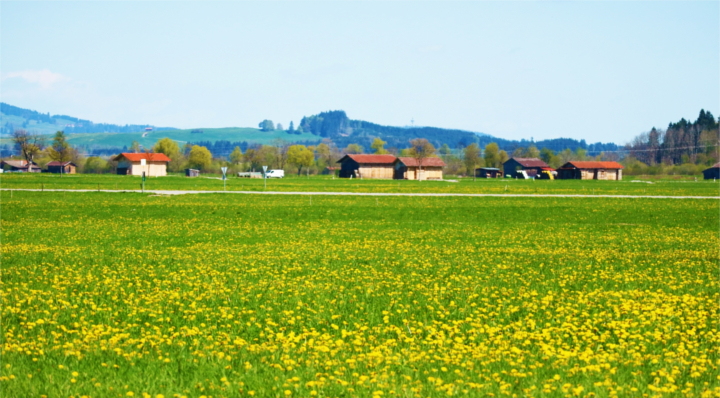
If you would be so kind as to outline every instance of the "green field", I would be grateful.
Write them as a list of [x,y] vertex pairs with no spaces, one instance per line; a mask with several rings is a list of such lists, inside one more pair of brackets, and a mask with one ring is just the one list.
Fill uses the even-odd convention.
[[[4,397],[292,397],[589,396],[718,396],[719,333],[718,278],[718,200],[576,198],[326,197],[215,194],[164,196],[134,193],[2,191],[2,319],[2,392]],[[288,179],[273,183],[317,188],[320,183]],[[32,180],[3,175],[2,188]],[[366,189],[382,186],[353,181]],[[482,185],[463,182],[453,186],[474,187]],[[580,185],[567,184],[566,189],[582,190]],[[115,177],[119,184],[135,179]]]
[[[144,147],[149,148],[162,138],[168,137],[182,144],[189,142],[226,140],[232,142],[238,142],[247,141],[248,143],[269,144],[278,138],[289,142],[304,141],[321,141],[320,137],[307,133],[296,135],[279,130],[264,132],[255,128],[242,128],[232,127],[230,128],[204,128],[202,134],[193,134],[190,129],[184,130],[153,131],[147,134],[143,132],[131,133],[86,133],[68,134],[68,141],[72,146],[130,147],[133,141],[137,141]],[[10,138],[3,138],[0,143],[11,144]],[[47,136],[48,143],[52,138],[52,134]]]
[[[304,176],[288,175],[283,179],[268,179],[266,190],[263,179],[253,179],[230,177],[226,182],[226,190],[231,191],[264,191],[305,192],[309,191],[326,192],[407,193],[546,194],[617,195],[678,196],[720,196],[720,181],[716,182],[700,180],[681,181],[667,180],[635,182],[629,178],[622,181],[537,180],[489,179],[478,179],[474,181],[470,178],[447,181],[417,181],[340,179],[329,176]],[[8,189],[63,189],[140,190],[142,181],[140,177],[112,175],[98,175],[86,174],[82,175],[30,174],[13,173],[0,175],[0,187]],[[207,175],[196,178],[175,175],[166,177],[146,178],[145,188],[151,190],[223,190],[223,183],[219,175]]]

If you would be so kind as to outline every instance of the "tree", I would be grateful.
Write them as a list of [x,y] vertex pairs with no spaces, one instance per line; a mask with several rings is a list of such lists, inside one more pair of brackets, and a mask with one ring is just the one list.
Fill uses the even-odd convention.
[[197,145],[193,145],[190,152],[189,159],[189,165],[202,170],[210,167],[212,160],[212,156],[210,152],[206,147],[202,147]]
[[92,157],[88,157],[85,162],[84,171],[86,173],[101,173],[107,170],[108,166],[108,162],[99,157],[96,156]]
[[477,167],[480,160],[480,148],[476,143],[472,143],[464,149],[464,162],[469,173],[471,172],[473,175],[473,181],[475,181],[475,174],[476,176],[475,170]]
[[276,129],[279,130],[284,130],[283,127],[284,126],[280,123],[279,122],[276,126]]
[[43,137],[37,134],[29,132],[23,129],[18,129],[13,132],[12,139],[13,143],[19,148],[22,156],[31,165],[34,157],[41,151],[43,143]]
[[386,154],[389,152],[384,149],[384,145],[388,143],[379,138],[375,138],[371,145],[371,148],[375,150],[375,154]]
[[179,155],[180,151],[179,145],[175,141],[171,139],[166,137],[161,139],[157,141],[153,147],[154,153],[162,153],[172,159],[177,157]]
[[435,155],[436,149],[427,139],[423,138],[417,138],[409,141],[411,146],[410,151],[411,156],[417,160],[419,167],[419,171],[422,171],[422,161],[426,158],[431,157]]
[[[450,147],[445,142],[438,151],[442,156],[447,156],[451,154],[452,153]],[[478,146],[475,143],[476,147]],[[479,146],[478,149],[479,151]]]
[[72,149],[66,140],[66,137],[63,131],[57,131],[53,139],[53,143],[48,149],[48,155],[52,160],[57,161],[63,163],[71,160],[72,156]]
[[525,151],[524,156],[528,158],[538,158],[540,155],[540,153],[535,145],[532,145]]
[[484,153],[485,165],[489,167],[499,168],[499,149],[498,144],[493,142],[486,145]]
[[303,145],[294,145],[289,147],[287,153],[288,163],[294,165],[298,168],[298,175],[300,175],[301,170],[303,166],[308,167],[312,165],[314,160],[314,156],[312,151]]
[[266,119],[259,123],[259,128],[263,131],[271,131],[275,130],[275,128],[273,122],[270,120]]
[[236,146],[233,151],[230,155],[229,158],[232,164],[237,165],[243,162],[243,154],[239,146]]
[[331,162],[331,152],[330,148],[327,144],[323,142],[318,145],[315,149],[315,152],[317,155],[319,163],[322,163],[324,167],[330,166]]
[[[497,166],[501,166],[510,158],[505,150],[501,150],[498,155],[498,161],[499,165]],[[504,174],[504,169],[503,172]]]
[[364,150],[363,147],[357,144],[349,144],[343,151],[347,154],[362,154]]
[[294,133],[295,131],[294,124],[292,120],[289,124],[288,132],[290,133]]
[[549,165],[554,155],[553,151],[547,148],[543,147],[540,151],[539,158],[547,164]]
[[140,145],[138,141],[134,140],[131,145],[131,151],[135,153],[140,153]]

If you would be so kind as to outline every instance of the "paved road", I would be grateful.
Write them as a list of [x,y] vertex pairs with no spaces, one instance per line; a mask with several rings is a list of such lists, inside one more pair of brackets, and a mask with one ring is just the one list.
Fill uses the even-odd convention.
[[[291,191],[287,192],[281,191],[208,191],[186,190],[145,190],[145,194],[170,195],[197,194],[249,194],[272,195],[304,195],[327,196],[404,196],[427,197],[498,197],[559,198],[619,198],[626,199],[630,198],[637,199],[703,199],[720,200],[720,196],[668,196],[636,195],[592,195],[570,194],[514,194],[510,193],[500,194],[445,193],[366,193],[344,192],[305,192]],[[16,189],[2,188],[3,191],[34,191],[57,192],[98,192],[98,190],[86,189]],[[99,192],[108,193],[143,193],[139,190],[102,190]]]

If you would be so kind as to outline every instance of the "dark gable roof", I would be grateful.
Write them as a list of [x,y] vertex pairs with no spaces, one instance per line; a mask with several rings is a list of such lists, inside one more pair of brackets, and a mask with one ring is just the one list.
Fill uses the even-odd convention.
[[545,162],[539,159],[535,158],[512,158],[507,161],[513,160],[520,164],[521,165],[526,168],[534,168],[538,167],[545,168],[549,167]]
[[360,154],[347,154],[336,163],[341,163],[347,158],[349,158],[360,164],[386,164],[388,165],[393,164],[396,158],[394,155],[382,155]]

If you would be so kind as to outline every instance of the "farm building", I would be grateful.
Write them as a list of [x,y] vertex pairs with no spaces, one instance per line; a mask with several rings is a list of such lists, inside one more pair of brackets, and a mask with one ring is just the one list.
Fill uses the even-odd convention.
[[388,179],[393,179],[393,164],[396,159],[395,155],[380,155],[358,154],[348,154],[336,162],[341,164],[340,168],[339,177],[344,178],[348,178],[352,177],[357,178]]
[[703,171],[704,179],[706,180],[713,179],[720,179],[720,163],[716,163],[716,164],[707,169]]
[[42,169],[34,162],[29,163],[25,160],[5,160],[0,163],[0,167],[4,170],[8,171],[21,172],[29,172],[40,173]]
[[147,177],[167,176],[167,165],[170,160],[164,153],[121,153],[112,159],[118,162],[117,169],[117,174],[126,175],[132,175],[141,176],[144,172]]
[[186,177],[197,177],[200,175],[200,171],[197,169],[187,168],[186,170],[185,168],[185,173]]
[[341,168],[339,167],[331,166],[333,167],[327,167],[320,173],[323,175],[330,175],[337,174]]
[[483,167],[481,168],[477,168],[475,171],[475,176],[481,178],[496,178],[501,177],[501,173],[499,168],[493,168]]
[[558,179],[602,180],[621,180],[623,166],[616,162],[608,161],[572,161],[567,163],[558,169]]
[[394,162],[394,179],[423,180],[437,180],[443,178],[443,168],[446,164],[439,158],[424,158],[419,164],[418,159],[410,157],[398,157]]
[[52,173],[61,174],[76,174],[76,165],[72,162],[69,161],[65,162],[53,161],[47,164],[47,168],[48,172]]
[[531,178],[541,174],[542,170],[553,170],[543,161],[536,158],[512,158],[503,163],[503,175],[508,176],[515,177],[517,171],[525,171],[527,176]]

